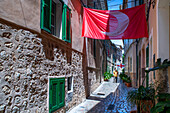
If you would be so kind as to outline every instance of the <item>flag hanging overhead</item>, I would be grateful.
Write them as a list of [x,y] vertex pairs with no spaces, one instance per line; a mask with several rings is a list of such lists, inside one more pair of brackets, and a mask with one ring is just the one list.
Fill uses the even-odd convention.
[[123,10],[95,10],[97,9],[84,8],[84,13],[82,31],[82,37],[86,37],[96,39],[101,39],[105,40],[114,39],[135,39],[144,37],[148,37],[147,27],[146,20],[145,9],[145,5],[142,5]]

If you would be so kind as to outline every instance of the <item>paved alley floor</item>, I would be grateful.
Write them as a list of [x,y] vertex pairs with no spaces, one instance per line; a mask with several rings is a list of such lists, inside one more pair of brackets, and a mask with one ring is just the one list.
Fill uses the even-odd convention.
[[103,82],[90,96],[87,100],[76,107],[74,108],[70,111],[67,113],[130,113],[131,110],[136,110],[136,107],[131,107],[128,103],[126,99],[126,98],[128,91],[133,90],[133,88],[127,88],[121,81],[121,83]]

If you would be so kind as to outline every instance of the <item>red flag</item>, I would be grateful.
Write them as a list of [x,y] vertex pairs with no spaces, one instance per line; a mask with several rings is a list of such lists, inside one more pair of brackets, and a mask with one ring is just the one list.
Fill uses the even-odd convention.
[[84,8],[84,13],[82,31],[82,37],[86,37],[96,39],[104,39],[102,40],[111,39],[135,39],[144,37],[148,37],[147,27],[145,11],[145,5],[141,5],[135,7],[123,10],[98,10],[94,9]]
[[119,64],[121,65],[115,65],[121,68],[124,67],[124,64]]

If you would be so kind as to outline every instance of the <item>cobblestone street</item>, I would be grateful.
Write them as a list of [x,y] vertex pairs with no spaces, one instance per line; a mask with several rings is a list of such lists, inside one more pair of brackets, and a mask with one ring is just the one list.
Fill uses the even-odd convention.
[[130,111],[135,110],[136,110],[136,107],[131,107],[126,100],[127,92],[134,89],[126,87],[120,80],[120,83],[113,83],[112,80],[108,82],[103,82],[91,95],[87,100],[76,107],[74,108],[70,111],[67,113],[130,113]]
[[145,112],[147,113],[154,112],[170,113],[170,106],[169,102],[170,98],[170,0],[0,0],[0,113],[127,113]]

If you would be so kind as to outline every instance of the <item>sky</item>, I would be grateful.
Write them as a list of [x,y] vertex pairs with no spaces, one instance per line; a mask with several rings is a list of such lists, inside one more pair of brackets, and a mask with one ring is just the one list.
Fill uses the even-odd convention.
[[[123,4],[123,0],[107,0],[108,4],[108,10],[119,10],[119,4]],[[111,40],[114,44],[119,45],[121,45],[123,48],[123,44],[122,40]]]

